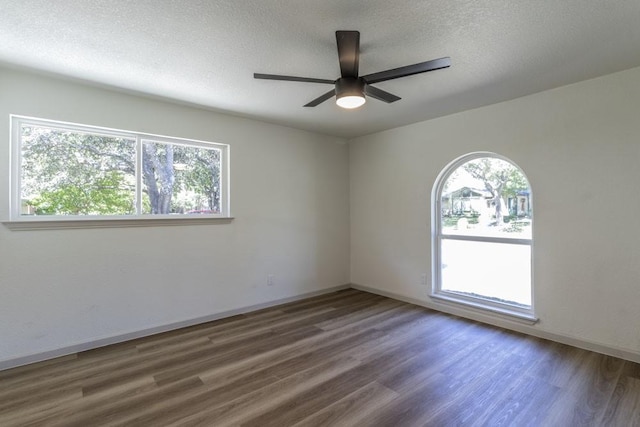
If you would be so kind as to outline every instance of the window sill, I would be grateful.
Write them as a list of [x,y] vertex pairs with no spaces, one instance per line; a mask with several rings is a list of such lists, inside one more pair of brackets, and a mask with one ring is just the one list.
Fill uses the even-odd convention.
[[538,322],[539,319],[531,313],[522,312],[517,310],[517,308],[511,309],[507,306],[496,306],[468,300],[463,298],[458,298],[454,295],[435,293],[431,293],[430,297],[446,304],[462,308],[469,308],[474,309],[474,312],[482,312],[486,314],[496,314],[509,319],[532,325]]
[[205,216],[179,216],[173,217],[169,216],[157,217],[159,218],[149,217],[123,218],[101,218],[63,219],[49,220],[37,218],[38,219],[23,219],[11,221],[3,221],[4,226],[13,231],[45,230],[58,229],[81,229],[104,228],[144,227],[167,226],[203,225],[210,224],[227,224],[232,222],[233,217]]

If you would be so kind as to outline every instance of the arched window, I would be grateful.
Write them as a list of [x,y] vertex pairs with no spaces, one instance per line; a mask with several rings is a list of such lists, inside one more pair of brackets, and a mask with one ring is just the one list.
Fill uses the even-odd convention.
[[432,297],[534,321],[532,275],[532,231],[533,223],[532,192],[528,181],[522,170],[510,160],[496,154],[483,152],[468,154],[450,163],[440,174],[435,184],[432,195],[433,271],[433,282]]

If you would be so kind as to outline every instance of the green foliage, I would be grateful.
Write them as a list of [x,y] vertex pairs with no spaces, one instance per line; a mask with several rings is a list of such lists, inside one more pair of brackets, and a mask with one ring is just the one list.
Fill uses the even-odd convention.
[[73,185],[62,185],[53,190],[43,190],[37,197],[29,202],[35,209],[37,215],[122,215],[134,213],[134,203],[132,191],[125,186],[122,174],[113,171],[103,177],[97,178],[94,182],[87,186],[82,187]]
[[22,128],[22,197],[35,208],[36,215],[86,215],[97,214],[110,215],[129,214],[133,212],[134,186],[135,180],[133,176],[135,148],[133,140],[32,126]]
[[515,221],[513,222],[512,222],[507,226],[503,228],[503,231],[509,233],[520,233],[523,231],[524,225],[516,221]]
[[459,220],[459,217],[447,217],[443,218],[443,227],[452,227],[456,225],[458,220]]
[[104,176],[104,172],[119,171],[134,177],[135,141],[129,139],[87,134],[78,132],[38,127],[33,127],[23,127],[22,142],[22,180],[23,194],[30,194],[45,190],[53,190],[61,186],[70,185],[82,186]]
[[459,220],[463,218],[467,218],[467,223],[474,225],[479,223],[479,215],[475,215],[455,215],[447,217],[443,217],[442,223],[443,227],[451,227],[456,226]]

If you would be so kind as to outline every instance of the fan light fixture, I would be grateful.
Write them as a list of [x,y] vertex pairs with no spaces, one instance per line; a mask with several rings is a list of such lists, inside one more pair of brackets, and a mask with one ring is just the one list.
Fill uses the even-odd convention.
[[339,107],[347,109],[353,109],[362,106],[366,101],[364,93],[365,84],[363,79],[359,78],[340,78],[335,82],[336,103]]
[[347,109],[352,109],[357,108],[363,105],[367,100],[361,95],[357,96],[346,96],[336,99],[336,104],[340,107]]

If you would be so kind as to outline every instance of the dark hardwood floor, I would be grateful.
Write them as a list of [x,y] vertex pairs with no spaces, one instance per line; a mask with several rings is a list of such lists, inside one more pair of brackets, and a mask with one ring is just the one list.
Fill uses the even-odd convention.
[[10,370],[0,372],[0,426],[216,426],[237,425],[262,427],[281,426],[572,426],[585,425],[640,426],[640,365],[627,361],[515,333],[355,290],[346,290],[301,301]]

